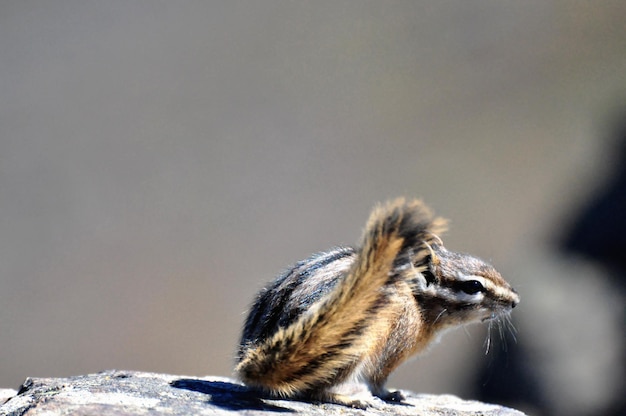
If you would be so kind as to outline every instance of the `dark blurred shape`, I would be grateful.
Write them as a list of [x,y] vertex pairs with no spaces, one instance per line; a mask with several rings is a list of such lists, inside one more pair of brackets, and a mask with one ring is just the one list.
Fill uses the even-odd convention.
[[[585,257],[606,267],[610,273],[606,274],[612,279],[611,283],[615,291],[619,291],[622,295],[626,295],[626,112],[621,114],[616,124],[615,136],[617,145],[614,170],[606,185],[591,201],[574,222],[570,230],[566,233],[560,245],[561,249],[566,252]],[[614,403],[607,403],[606,414],[626,415],[626,356],[622,356],[622,362],[616,364],[622,367],[622,392]],[[626,351],[626,308],[624,308],[624,314],[621,318],[622,338],[621,336],[622,351]]]
[[488,362],[479,373],[474,384],[477,390],[476,394],[478,399],[490,398],[493,402],[513,407],[518,405],[520,410],[528,411],[528,408],[545,410],[549,408],[548,401],[536,380],[537,375],[532,368],[532,364],[523,343],[515,342],[508,334],[504,334],[505,339],[493,338],[494,344],[490,353],[491,357]]
[[564,251],[586,257],[596,262],[609,267],[614,271],[614,276],[619,287],[623,290],[626,276],[626,139],[626,113],[618,128],[618,145],[615,170],[608,182],[598,195],[594,197],[574,222],[573,226],[566,233],[560,245]]
[[[614,132],[616,147],[613,171],[609,176],[606,184],[596,193],[592,193],[588,204],[580,210],[579,214],[574,216],[570,227],[566,229],[558,240],[556,248],[565,254],[584,257],[603,266],[609,272],[602,275],[610,277],[612,287],[623,295],[626,293],[626,112],[618,118]],[[475,383],[479,400],[515,406],[522,409],[531,408],[541,414],[551,414],[554,408],[550,403],[563,399],[556,397],[546,397],[539,386],[546,384],[537,381],[538,375],[531,369],[535,366],[531,361],[523,339],[520,343],[509,345],[508,352],[494,348],[494,360],[480,372]],[[601,415],[626,415],[626,355],[621,361],[615,364],[622,367],[622,394],[617,394],[614,401],[606,403]],[[621,317],[622,338],[621,336],[622,351],[626,351],[626,314]]]

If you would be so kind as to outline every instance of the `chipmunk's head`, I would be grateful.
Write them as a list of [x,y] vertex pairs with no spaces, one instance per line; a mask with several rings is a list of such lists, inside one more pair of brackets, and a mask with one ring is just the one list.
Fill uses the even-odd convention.
[[441,328],[494,319],[507,314],[519,303],[519,296],[494,267],[482,260],[467,254],[449,251],[440,244],[428,245],[430,254],[422,264],[420,276],[414,290],[414,294],[426,318],[431,324]]

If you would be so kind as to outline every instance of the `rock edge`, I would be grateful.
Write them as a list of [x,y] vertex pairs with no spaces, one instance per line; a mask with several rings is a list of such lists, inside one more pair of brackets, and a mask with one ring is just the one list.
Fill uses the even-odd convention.
[[25,415],[98,414],[133,415],[139,414],[164,415],[267,415],[273,413],[289,413],[305,415],[447,415],[472,415],[493,416],[500,415],[523,416],[522,412],[501,406],[474,401],[467,401],[451,395],[428,395],[402,391],[407,400],[401,404],[390,404],[375,398],[369,399],[371,406],[365,411],[332,404],[303,402],[291,400],[281,400],[263,397],[231,379],[220,377],[192,377],[142,372],[109,370],[100,373],[64,378],[27,378],[19,390],[0,389],[0,415],[20,416]]

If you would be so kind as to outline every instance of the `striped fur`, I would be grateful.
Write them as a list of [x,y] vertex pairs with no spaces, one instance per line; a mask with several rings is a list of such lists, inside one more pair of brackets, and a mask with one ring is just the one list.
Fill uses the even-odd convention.
[[[435,329],[449,321],[448,316],[432,303],[439,298],[453,302],[463,283],[454,283],[460,276],[472,276],[473,271],[458,272],[453,263],[465,264],[444,249],[438,235],[445,230],[446,221],[434,215],[421,201],[398,199],[374,208],[366,225],[360,245],[356,249],[343,247],[313,256],[296,264],[259,293],[246,321],[238,351],[236,372],[244,383],[278,396],[316,399],[355,405],[353,401],[331,392],[331,388],[356,377],[366,382],[373,394],[390,400],[401,399],[401,395],[387,392],[383,387],[388,375],[405,359],[424,348],[436,334]],[[494,288],[507,282],[492,279],[488,272],[479,278],[485,286],[489,280]],[[472,305],[477,296],[471,295],[462,303]],[[437,320],[428,308],[441,315]]]

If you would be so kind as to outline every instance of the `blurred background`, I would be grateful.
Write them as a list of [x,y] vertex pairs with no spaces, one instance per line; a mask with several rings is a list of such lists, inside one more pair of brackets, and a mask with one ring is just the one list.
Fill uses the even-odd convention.
[[[626,3],[618,1],[462,1],[208,1],[5,1],[0,2],[0,387],[17,387],[27,376],[62,377],[114,368],[191,375],[231,375],[235,349],[247,307],[258,289],[293,262],[335,245],[356,243],[373,203],[400,195],[420,197],[452,223],[445,240],[449,248],[489,259],[518,290],[523,301],[513,314],[517,335],[485,349],[486,328],[479,326],[447,334],[428,355],[401,366],[388,384],[425,393],[449,393],[511,405],[534,414],[617,414],[624,410],[624,269],[624,233],[614,232],[625,211],[626,191],[610,191],[626,159],[626,128],[619,127],[626,119]],[[606,245],[614,250],[613,262],[598,257]]]

